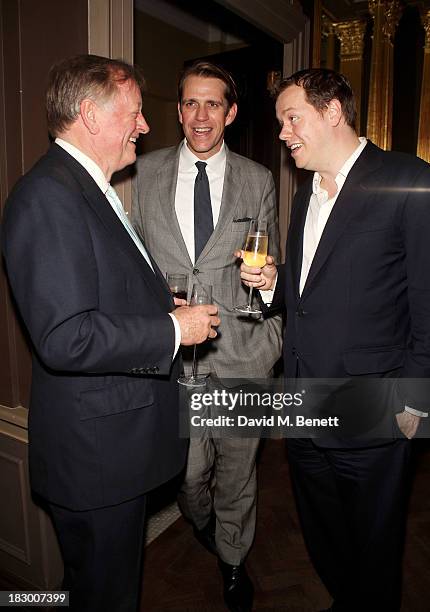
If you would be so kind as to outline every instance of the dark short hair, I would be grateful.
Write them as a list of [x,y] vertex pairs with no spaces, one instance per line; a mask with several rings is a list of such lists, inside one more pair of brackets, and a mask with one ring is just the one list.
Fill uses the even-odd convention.
[[349,81],[345,76],[330,69],[317,68],[299,71],[288,77],[281,80],[278,84],[275,91],[276,100],[282,92],[292,85],[296,85],[303,88],[305,92],[307,101],[319,112],[324,111],[331,100],[336,99],[341,103],[342,111],[346,122],[351,128],[355,129],[356,119],[357,115],[355,97]]
[[210,62],[204,61],[196,61],[184,70],[180,78],[178,85],[178,100],[181,105],[185,80],[191,76],[195,76],[209,78],[216,78],[220,80],[224,83],[225,87],[224,95],[229,109],[238,100],[237,88],[233,78],[230,73],[223,68]]
[[81,102],[85,99],[90,99],[100,101],[107,101],[116,93],[118,85],[130,80],[134,81],[142,91],[145,85],[143,76],[139,68],[122,61],[94,55],[78,55],[62,61],[54,65],[49,72],[46,100],[47,123],[50,134],[54,137],[66,129],[78,116]]

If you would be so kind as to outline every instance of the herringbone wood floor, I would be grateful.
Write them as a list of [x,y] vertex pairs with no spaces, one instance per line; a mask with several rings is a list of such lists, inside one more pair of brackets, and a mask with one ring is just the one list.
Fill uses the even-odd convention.
[[[312,568],[303,543],[290,484],[284,441],[266,440],[261,451],[259,465],[259,496],[256,540],[247,561],[247,566],[255,586],[255,612],[312,612],[328,606],[331,600]],[[148,547],[145,552],[142,612],[223,612],[222,586],[215,559],[194,540],[190,526],[181,518]],[[402,612],[428,612],[430,608],[428,586],[430,582],[430,502],[429,487],[430,465],[430,443],[418,440],[415,444],[416,470],[409,513],[408,532],[404,564],[404,591]]]

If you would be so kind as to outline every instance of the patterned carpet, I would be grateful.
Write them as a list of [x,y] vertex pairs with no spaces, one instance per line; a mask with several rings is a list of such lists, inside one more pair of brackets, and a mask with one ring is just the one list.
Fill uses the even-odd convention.
[[147,523],[146,529],[145,544],[147,546],[176,521],[181,515],[179,508],[175,501],[149,517]]

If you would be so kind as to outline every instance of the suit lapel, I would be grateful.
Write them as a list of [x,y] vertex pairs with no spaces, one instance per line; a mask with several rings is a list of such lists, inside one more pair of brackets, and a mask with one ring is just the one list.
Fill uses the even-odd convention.
[[[341,237],[347,228],[350,220],[363,206],[364,199],[368,197],[366,193],[365,181],[370,173],[376,172],[381,163],[380,150],[369,141],[349,173],[326,224],[315,254],[302,294],[303,299],[329,257]],[[301,234],[303,244],[303,230]],[[311,194],[308,194],[308,203]],[[298,273],[300,279],[300,269]]]
[[203,259],[211,249],[218,241],[234,218],[236,208],[240,198],[243,189],[244,183],[240,167],[235,161],[226,145],[225,144],[226,156],[226,164],[221,204],[219,216],[217,224],[210,238],[202,251],[198,260]]
[[179,160],[180,151],[182,143],[177,148],[172,150],[163,167],[158,171],[157,176],[158,189],[160,205],[160,210],[165,217],[169,228],[181,251],[188,266],[192,265],[186,245],[180,228],[175,209],[175,202],[176,188],[178,176]]
[[296,204],[293,211],[288,236],[288,246],[287,251],[289,254],[294,287],[294,296],[299,300],[299,287],[303,253],[303,241],[304,227],[312,189],[312,182],[308,189],[304,189],[302,195],[298,196]]

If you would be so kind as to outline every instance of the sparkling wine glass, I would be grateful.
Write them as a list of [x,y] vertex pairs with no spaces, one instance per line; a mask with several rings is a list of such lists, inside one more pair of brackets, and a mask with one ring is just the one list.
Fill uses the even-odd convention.
[[173,296],[182,299],[187,300],[188,277],[186,274],[176,273],[166,273],[166,277],[167,283]]
[[[262,268],[265,265],[268,248],[267,220],[258,220],[252,219],[250,223],[243,256],[243,260],[246,265],[253,267],[258,267]],[[245,314],[261,314],[261,310],[252,306],[253,289],[252,285],[249,290],[248,303],[234,308],[235,311]]]
[[[190,306],[194,306],[204,304],[212,304],[212,286],[210,285],[196,283],[193,284],[190,302]],[[193,357],[192,372],[189,376],[182,375],[177,381],[181,384],[190,387],[200,387],[206,385],[206,380],[209,374],[198,376],[197,367],[197,345],[194,345]]]

